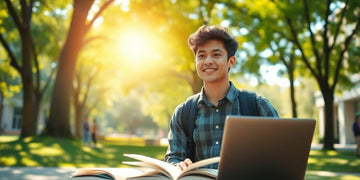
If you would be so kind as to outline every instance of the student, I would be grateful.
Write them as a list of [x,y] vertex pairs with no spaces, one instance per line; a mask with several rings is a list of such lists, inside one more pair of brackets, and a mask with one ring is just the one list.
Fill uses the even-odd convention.
[[353,132],[355,137],[356,143],[357,144],[356,147],[356,155],[359,159],[360,157],[360,113],[357,113],[355,116],[355,120],[353,124]]
[[[195,56],[195,63],[198,76],[203,80],[203,87],[201,92],[189,98],[187,102],[193,101],[195,98],[196,104],[196,121],[188,121],[187,112],[183,113],[187,107],[184,103],[180,104],[175,110],[170,123],[170,130],[168,136],[169,146],[165,157],[165,161],[175,165],[183,170],[194,162],[220,155],[221,141],[223,132],[225,117],[228,115],[247,115],[256,112],[255,116],[266,116],[279,117],[277,112],[267,99],[252,93],[243,90],[239,91],[229,79],[229,70],[236,63],[235,53],[238,47],[237,41],[229,35],[226,28],[215,26],[207,26],[203,25],[196,32],[189,36],[188,43]],[[186,127],[188,123],[194,123],[194,127],[191,132],[190,136],[186,135]],[[254,96],[253,101],[249,100],[250,103],[243,102],[245,95]],[[209,166],[209,168],[218,169],[218,163]],[[251,102],[255,102],[251,106]]]
[[92,146],[95,147],[96,147],[97,140],[96,139],[98,126],[97,125],[96,119],[94,117],[93,121],[91,134],[92,144],[93,142]]
[[83,124],[83,146],[91,145],[90,134],[89,130],[90,130],[89,122],[88,117],[87,115]]

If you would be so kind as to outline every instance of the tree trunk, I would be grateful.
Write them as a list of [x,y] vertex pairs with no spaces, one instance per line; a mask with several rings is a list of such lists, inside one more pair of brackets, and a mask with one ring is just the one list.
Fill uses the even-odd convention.
[[82,137],[82,125],[83,113],[83,109],[80,105],[76,104],[74,105],[75,107],[75,137],[81,139]]
[[56,137],[72,138],[70,130],[70,120],[69,116],[70,108],[70,97],[72,93],[72,87],[73,77],[76,61],[79,51],[79,47],[78,42],[71,43],[72,41],[70,37],[72,36],[70,31],[67,41],[64,46],[61,52],[59,60],[59,65],[57,74],[52,95],[50,109],[50,116],[47,122],[45,134]]
[[198,77],[196,70],[192,72],[192,82],[189,82],[189,84],[190,84],[192,88],[193,94],[195,94],[201,91],[203,85],[203,81]]
[[293,118],[296,118],[297,116],[297,106],[295,96],[294,78],[294,74],[293,70],[289,70],[290,87],[290,95],[291,99],[292,111]]
[[23,101],[22,126],[20,136],[22,138],[36,135],[36,128],[37,124],[34,124],[33,120],[34,116],[33,114],[34,112],[34,100],[35,96],[33,86],[32,69],[32,65],[31,61],[33,56],[32,51],[31,35],[30,30],[30,25],[28,26],[23,28],[20,32],[21,39],[22,45],[22,73],[21,73],[23,88]]
[[43,94],[37,94],[35,97],[34,107],[33,112],[33,116],[32,123],[36,125],[35,127],[35,131],[37,135],[38,125],[38,121],[41,107],[42,95]]
[[334,150],[334,116],[333,112],[334,108],[334,92],[327,86],[324,85],[320,87],[323,97],[325,105],[325,128],[324,141],[323,150]]
[[70,127],[70,98],[72,93],[72,89],[73,77],[75,69],[77,58],[82,45],[83,38],[86,33],[86,19],[88,11],[92,4],[92,0],[90,6],[86,5],[82,6],[82,4],[89,2],[87,1],[74,1],[74,10],[70,27],[68,35],[66,41],[60,54],[58,70],[55,82],[51,100],[50,111],[50,116],[48,121],[46,125],[45,134],[56,137],[72,138]]

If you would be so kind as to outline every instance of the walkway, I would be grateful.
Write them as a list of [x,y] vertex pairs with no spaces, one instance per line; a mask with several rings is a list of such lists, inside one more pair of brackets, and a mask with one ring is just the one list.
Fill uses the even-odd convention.
[[[46,167],[0,167],[0,180],[71,180],[70,174],[76,170],[76,168],[68,168]],[[360,180],[360,173],[341,173],[322,171],[308,171],[305,180],[314,178],[310,178],[315,176],[328,177],[338,177],[342,176],[353,177],[359,177],[354,180]],[[85,179],[98,179],[100,178],[87,178]],[[84,178],[74,178],[74,180],[79,179],[79,180]],[[353,179],[355,178],[350,178]]]

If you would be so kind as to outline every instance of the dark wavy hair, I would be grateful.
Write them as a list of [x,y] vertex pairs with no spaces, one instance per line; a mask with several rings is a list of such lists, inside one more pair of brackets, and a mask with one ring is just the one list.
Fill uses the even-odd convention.
[[188,44],[191,50],[193,51],[194,55],[196,54],[198,47],[206,43],[210,40],[218,40],[222,41],[227,52],[227,59],[228,59],[232,56],[234,56],[236,51],[238,48],[238,43],[235,38],[234,38],[229,34],[227,29],[223,27],[217,26],[209,26],[203,25],[195,32],[189,36],[188,40]]

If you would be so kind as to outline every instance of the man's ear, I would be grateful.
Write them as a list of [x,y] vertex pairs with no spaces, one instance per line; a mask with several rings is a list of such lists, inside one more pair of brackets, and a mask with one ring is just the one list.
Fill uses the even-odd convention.
[[236,61],[236,57],[235,56],[231,56],[228,61],[229,67],[230,68],[234,66]]

